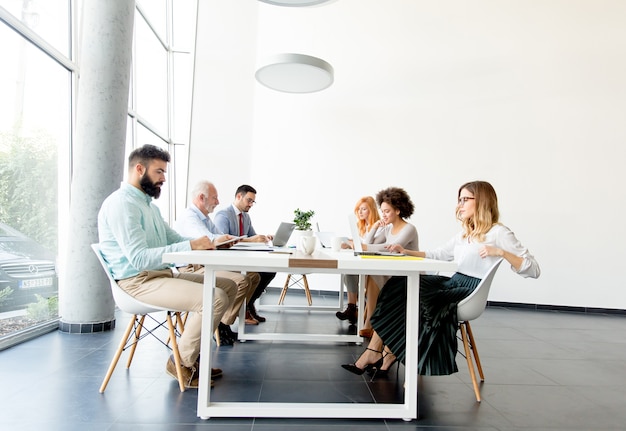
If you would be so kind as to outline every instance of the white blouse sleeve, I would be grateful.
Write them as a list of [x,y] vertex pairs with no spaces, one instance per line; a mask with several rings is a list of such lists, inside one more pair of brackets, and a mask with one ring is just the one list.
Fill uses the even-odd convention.
[[533,278],[539,277],[541,271],[537,261],[530,253],[528,249],[522,245],[513,232],[507,226],[500,225],[496,232],[498,232],[495,239],[495,245],[498,247],[523,258],[523,262],[518,271],[511,267],[516,273],[524,277]]
[[425,251],[426,258],[437,260],[448,261],[454,261],[454,253],[455,247],[460,241],[461,232],[446,242],[445,244],[433,250],[429,250]]

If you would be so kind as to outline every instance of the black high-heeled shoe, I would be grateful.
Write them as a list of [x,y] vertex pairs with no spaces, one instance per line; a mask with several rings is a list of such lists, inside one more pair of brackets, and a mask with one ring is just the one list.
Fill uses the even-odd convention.
[[393,365],[397,362],[397,357],[394,356],[393,361],[389,365],[387,369],[383,369],[381,368],[384,362],[384,359],[387,355],[394,355],[388,351],[383,351],[382,353],[383,357],[381,358],[382,362],[379,367],[368,369],[368,373],[373,379],[376,377],[381,377],[383,378],[388,376],[389,371]]
[[359,368],[356,363],[348,364],[342,364],[341,367],[357,375],[361,375],[373,368],[377,368],[382,366],[383,360],[383,352],[368,348],[365,349],[381,354],[381,358],[373,364],[367,364],[365,368]]

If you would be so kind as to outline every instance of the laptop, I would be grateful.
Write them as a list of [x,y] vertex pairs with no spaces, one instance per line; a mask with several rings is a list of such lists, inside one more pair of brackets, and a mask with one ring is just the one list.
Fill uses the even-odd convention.
[[273,246],[278,247],[282,247],[286,246],[292,233],[295,228],[295,223],[281,222],[272,241]]
[[[319,223],[316,223],[317,232],[315,234],[319,240],[323,248],[332,248],[332,239],[338,236],[334,232],[324,231],[320,231],[319,227]],[[343,242],[348,242],[349,238],[345,237],[341,237]]]
[[355,214],[350,214],[349,219],[350,229],[353,241],[354,247],[354,255],[357,256],[404,256],[404,254],[392,252],[384,251],[365,251],[363,250],[360,236],[357,225],[356,218]]
[[229,249],[234,250],[264,251],[272,251],[276,249],[284,248],[287,244],[292,233],[295,228],[295,223],[281,222],[272,241],[272,246],[263,243],[253,242],[239,242]]
[[323,248],[331,248],[332,246],[332,238],[335,236],[333,232],[330,232],[320,231],[319,227],[319,223],[316,223],[316,227],[317,231],[315,234],[319,240]]

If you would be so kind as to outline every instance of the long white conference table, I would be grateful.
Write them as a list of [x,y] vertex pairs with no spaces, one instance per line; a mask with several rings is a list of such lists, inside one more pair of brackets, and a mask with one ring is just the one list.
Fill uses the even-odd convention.
[[[278,402],[210,402],[210,378],[201,378],[199,382],[197,415],[203,419],[214,417],[273,417],[296,418],[395,418],[407,420],[417,419],[417,391],[419,274],[432,271],[452,272],[456,270],[456,263],[423,259],[395,257],[355,257],[351,251],[333,252],[323,248],[308,256],[294,250],[292,254],[256,251],[218,250],[165,253],[162,259],[164,263],[184,262],[205,265],[204,288],[204,304],[212,304],[216,270],[263,272],[350,274],[367,275],[394,275],[407,276],[408,289],[407,296],[407,316],[404,403],[300,403]],[[203,314],[200,376],[209,376],[211,367],[213,306],[205,306]],[[356,335],[294,334],[265,334],[261,338],[248,337],[252,339],[291,341],[325,341],[330,342],[363,341]],[[364,282],[359,283],[359,302],[362,310]]]

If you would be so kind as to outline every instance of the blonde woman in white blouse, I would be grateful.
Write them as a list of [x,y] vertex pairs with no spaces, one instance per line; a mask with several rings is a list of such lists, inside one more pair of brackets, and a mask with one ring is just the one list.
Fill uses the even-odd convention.
[[[420,275],[420,307],[419,358],[418,370],[420,375],[448,375],[458,371],[455,360],[457,349],[457,304],[474,290],[489,269],[497,260],[502,259],[509,263],[512,270],[523,277],[537,278],[540,274],[539,265],[528,249],[521,244],[510,229],[500,223],[497,197],[492,185],[484,181],[474,181],[461,185],[457,197],[456,215],[462,226],[462,230],[442,246],[431,251],[415,251],[394,243],[389,249],[409,255],[456,262],[458,266],[457,272],[450,277],[438,275]],[[406,350],[406,277],[392,277],[385,285],[379,298],[378,305],[371,319],[375,331],[366,350],[355,363],[341,366],[357,375],[369,370],[375,370],[377,376],[385,375],[396,360],[404,362]]]

